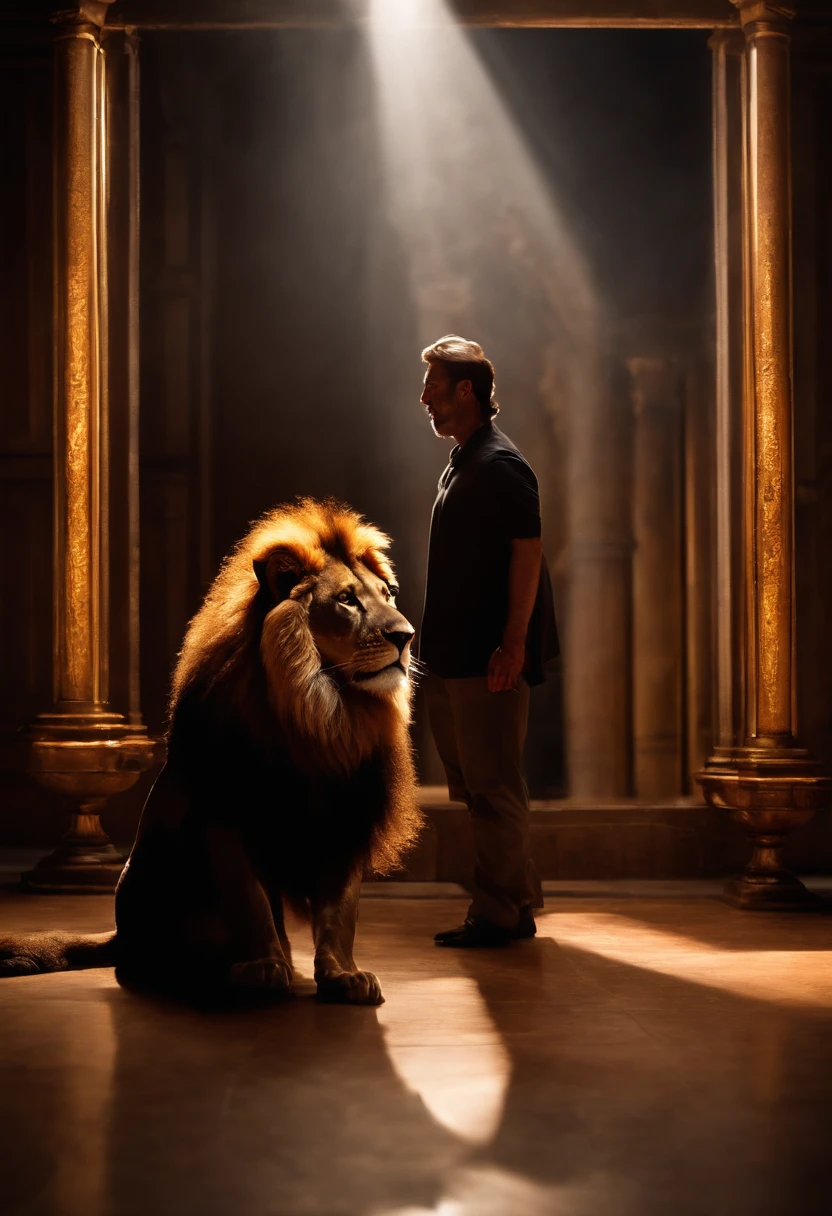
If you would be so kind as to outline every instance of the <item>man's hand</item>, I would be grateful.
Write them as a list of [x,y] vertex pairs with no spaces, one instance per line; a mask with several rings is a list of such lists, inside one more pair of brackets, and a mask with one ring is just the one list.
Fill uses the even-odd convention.
[[525,644],[516,642],[508,643],[504,642],[491,656],[488,668],[488,688],[490,692],[498,692],[516,688],[525,663]]

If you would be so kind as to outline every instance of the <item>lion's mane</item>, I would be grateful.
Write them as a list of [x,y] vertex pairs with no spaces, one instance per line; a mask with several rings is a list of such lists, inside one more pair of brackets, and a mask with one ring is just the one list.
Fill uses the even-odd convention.
[[[273,755],[288,756],[299,774],[325,773],[345,783],[367,761],[381,766],[386,801],[361,851],[370,869],[382,875],[397,867],[421,828],[409,731],[409,688],[406,684],[386,697],[373,696],[335,680],[323,667],[309,624],[309,603],[315,577],[333,557],[349,564],[360,561],[389,583],[394,573],[387,554],[391,539],[342,503],[304,498],[276,508],[257,521],[225,560],[198,613],[190,623],[173,676],[169,712],[169,758],[187,782],[188,770],[205,763],[212,746],[244,748],[249,766],[254,755],[266,766]],[[286,599],[275,605],[266,599],[253,567],[277,553],[290,554],[304,574]]]

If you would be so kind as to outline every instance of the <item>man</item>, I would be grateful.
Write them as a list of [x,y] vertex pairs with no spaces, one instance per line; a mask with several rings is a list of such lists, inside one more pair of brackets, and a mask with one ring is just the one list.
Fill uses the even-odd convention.
[[544,663],[557,654],[557,638],[548,571],[542,555],[538,486],[533,470],[513,443],[495,426],[494,368],[477,343],[449,334],[421,352],[427,367],[421,399],[437,436],[457,441],[440,481],[432,514],[426,595],[419,654],[427,669],[426,688],[431,728],[446,771],[450,796],[467,802],[471,817],[475,855],[472,901],[464,924],[436,935],[437,944],[448,947],[491,947],[536,934],[533,910],[542,906],[540,882],[529,856],[530,806],[522,769],[522,754],[527,725],[530,684],[542,682]]

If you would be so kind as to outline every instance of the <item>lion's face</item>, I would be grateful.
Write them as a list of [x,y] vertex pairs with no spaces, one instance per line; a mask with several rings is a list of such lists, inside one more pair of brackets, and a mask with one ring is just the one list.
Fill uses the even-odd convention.
[[317,672],[324,672],[340,689],[347,686],[377,697],[389,697],[406,691],[413,628],[395,606],[396,586],[389,566],[374,568],[354,556],[341,557],[318,550],[311,557],[298,547],[281,546],[254,567],[263,592],[275,604],[266,617],[261,651],[268,668],[276,674],[273,694],[280,698],[279,686],[286,686],[287,662],[306,682]]
[[185,691],[190,688],[214,700],[223,714],[235,716],[262,741],[269,737],[287,744],[298,765],[346,775],[381,748],[389,755],[408,750],[411,682],[408,675],[413,628],[395,606],[395,576],[387,554],[391,539],[343,504],[302,499],[275,509],[255,524],[223,565],[203,605],[189,628],[173,680],[171,714],[174,722]]
[[324,669],[330,671],[339,683],[349,682],[374,695],[387,695],[407,680],[414,629],[395,606],[396,585],[388,582],[359,562],[350,565],[331,557],[325,567],[316,577],[309,607],[309,627]]

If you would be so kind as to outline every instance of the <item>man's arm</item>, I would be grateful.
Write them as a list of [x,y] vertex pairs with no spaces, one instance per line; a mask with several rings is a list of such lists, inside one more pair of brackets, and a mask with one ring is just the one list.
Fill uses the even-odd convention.
[[516,687],[525,662],[525,645],[529,623],[537,595],[542,557],[542,543],[540,537],[513,539],[511,543],[508,614],[500,646],[491,657],[488,670],[488,687],[491,692],[502,691]]

